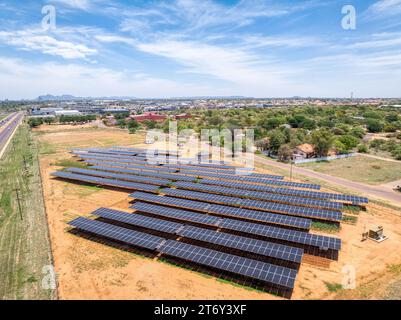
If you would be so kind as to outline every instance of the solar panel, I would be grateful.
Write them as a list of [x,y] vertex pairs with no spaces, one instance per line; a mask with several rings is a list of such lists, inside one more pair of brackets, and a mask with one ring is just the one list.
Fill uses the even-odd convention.
[[[137,164],[133,164],[133,165],[121,163],[106,162],[95,160],[86,160],[83,162],[93,165],[101,166],[111,168],[109,169],[114,168],[114,172],[118,172],[125,173],[125,171],[123,170],[129,169],[137,171],[150,171],[162,173],[175,173],[177,169],[172,169],[166,168],[159,166],[152,166],[145,164],[146,165]],[[133,171],[128,171],[129,174]]]
[[181,181],[173,184],[174,187],[182,189],[192,190],[225,195],[238,196],[243,198],[247,198],[259,200],[270,201],[282,203],[294,204],[312,207],[316,207],[332,209],[339,209],[343,208],[343,204],[338,202],[332,202],[307,198],[294,197],[273,193],[261,192],[230,188],[219,186],[208,185],[200,183],[182,182]]
[[264,237],[276,239],[317,247],[321,249],[341,250],[341,239],[330,237],[312,234],[306,232],[283,229],[279,228],[252,223],[234,220],[232,219],[223,219],[218,226],[224,229],[233,230],[255,235],[264,236]]
[[285,176],[281,176],[265,174],[255,173],[250,171],[245,168],[227,169],[221,170],[223,169],[213,168],[201,167],[195,164],[191,165],[171,165],[167,164],[162,166],[171,168],[182,169],[186,171],[201,172],[217,173],[222,174],[236,175],[241,176],[243,175],[249,177],[272,179],[283,180]]
[[136,158],[132,157],[128,158],[114,157],[108,157],[107,155],[103,156],[88,154],[86,155],[82,154],[78,156],[85,160],[91,159],[92,160],[100,160],[106,162],[129,163],[139,163],[143,164],[147,162],[143,159]]
[[156,250],[156,249],[165,239],[155,236],[140,232],[127,229],[120,227],[115,226],[105,223],[91,220],[80,217],[76,219],[68,223],[68,224],[81,230],[105,237],[110,239],[119,241],[123,242],[127,244],[152,250]]
[[297,271],[295,270],[266,263],[221,252],[171,240],[169,240],[162,245],[159,251],[163,254],[217,269],[259,280],[265,282],[274,284],[291,289],[294,287]]
[[320,192],[307,190],[302,190],[283,188],[278,188],[266,186],[251,184],[239,183],[235,182],[218,180],[207,179],[203,179],[199,182],[205,184],[224,186],[231,188],[236,188],[240,189],[253,190],[264,192],[270,192],[279,194],[290,195],[319,199],[327,199],[341,201],[349,201],[355,203],[368,203],[368,199],[363,197],[352,196],[341,194],[337,194],[324,192]]
[[140,202],[136,202],[131,208],[138,211],[148,213],[159,216],[187,222],[188,221],[205,225],[212,226],[216,226],[223,219],[216,217],[184,210],[161,206]]
[[227,230],[238,231],[248,234],[266,237],[272,239],[283,240],[288,242],[319,247],[323,244],[327,244],[327,249],[340,250],[341,246],[341,239],[333,238],[323,236],[310,234],[305,232],[283,229],[278,227],[269,226],[241,221],[224,218],[219,218],[180,209],[171,208],[157,205],[140,202],[137,202],[130,208],[143,212],[159,216],[187,222],[191,222],[216,227],[221,227]]
[[302,258],[304,251],[301,249],[274,243],[228,234],[191,226],[186,226],[178,231],[178,235],[188,238],[218,245],[260,255],[297,263],[301,263]]
[[162,193],[170,196],[203,201],[239,207],[259,210],[269,212],[274,212],[289,215],[298,216],[321,220],[338,221],[342,221],[342,213],[339,211],[333,211],[321,209],[304,207],[299,206],[282,204],[273,202],[267,202],[256,200],[244,199],[236,197],[223,196],[219,195],[178,189],[163,189]]
[[284,181],[272,179],[270,180],[262,178],[256,178],[244,176],[235,175],[226,175],[217,173],[201,172],[197,173],[192,171],[180,169],[180,173],[182,174],[195,176],[199,178],[212,178],[230,180],[245,182],[257,183],[270,185],[285,186],[302,188],[315,189],[320,189],[319,185],[300,183]]
[[165,179],[158,179],[140,176],[141,175],[133,175],[119,174],[102,171],[77,168],[68,168],[67,171],[69,172],[86,175],[120,180],[137,182],[142,183],[156,185],[161,186],[165,186],[169,185],[172,181]]
[[[159,178],[164,179],[168,179],[174,181],[187,181],[192,182],[196,180],[194,177],[192,177],[180,175],[169,173],[164,173],[148,171],[139,171],[127,169],[124,169],[124,173],[149,177]],[[110,171],[115,172],[117,171],[115,168],[111,168],[103,166],[94,166],[90,168],[103,171]],[[117,170],[119,171],[117,172],[122,172],[122,170]]]
[[135,183],[131,182],[108,179],[77,174],[70,173],[66,172],[60,172],[56,172],[52,173],[52,176],[59,178],[89,183],[97,185],[116,187],[132,190],[138,190],[158,193],[159,187],[151,185]]
[[110,209],[106,208],[100,208],[95,211],[91,214],[97,216],[111,220],[121,222],[132,225],[145,228],[167,233],[175,234],[176,231],[184,226],[183,224],[162,220],[125,212]]
[[243,219],[288,226],[305,229],[309,229],[311,224],[311,220],[302,218],[287,216],[265,212],[236,208],[220,205],[210,204],[202,202],[189,200],[179,199],[163,196],[156,196],[141,192],[135,192],[129,196],[137,200],[153,203],[157,203],[169,206],[195,210],[207,213],[218,215],[234,217]]

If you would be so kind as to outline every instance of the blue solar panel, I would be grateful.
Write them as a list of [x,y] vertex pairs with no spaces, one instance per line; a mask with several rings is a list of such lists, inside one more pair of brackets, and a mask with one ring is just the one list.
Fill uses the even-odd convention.
[[187,176],[179,175],[171,173],[164,173],[148,171],[141,171],[126,169],[122,170],[114,168],[112,168],[104,166],[94,166],[90,168],[103,171],[119,172],[123,172],[128,174],[139,175],[149,177],[159,178],[164,179],[168,179],[174,181],[187,181],[192,182],[196,180],[196,178]]
[[311,224],[311,220],[307,219],[276,214],[251,210],[230,207],[221,205],[209,204],[203,202],[179,199],[163,196],[153,196],[153,195],[141,192],[135,192],[129,196],[137,200],[153,203],[157,203],[170,206],[195,210],[216,215],[229,216],[247,220],[269,223],[294,227],[305,229],[309,229]]
[[60,178],[89,183],[97,185],[115,187],[132,190],[138,190],[158,193],[159,187],[151,185],[122,181],[115,180],[89,176],[76,174],[65,172],[55,172],[51,175],[58,178]]
[[205,242],[229,248],[237,249],[246,252],[257,254],[263,256],[270,257],[297,263],[301,263],[302,257],[304,252],[303,249],[296,248],[279,244],[272,243],[260,240],[253,239],[205,229],[191,226],[186,226],[178,231],[179,236]]
[[297,271],[295,270],[266,263],[225,253],[192,245],[171,240],[169,240],[163,244],[159,250],[163,254],[193,262],[202,265],[230,272],[235,274],[244,276],[292,289],[294,287]]
[[100,208],[95,211],[92,214],[100,217],[115,221],[121,222],[132,225],[145,228],[173,234],[185,225],[158,219],[148,217],[130,213],[104,208]]
[[114,240],[120,241],[125,243],[131,245],[152,250],[156,250],[156,249],[165,239],[155,236],[140,232],[127,229],[101,222],[87,219],[80,217],[68,223],[72,226],[84,231],[88,232]]
[[338,221],[342,221],[342,213],[338,211],[332,211],[328,210],[304,207],[292,205],[281,204],[273,202],[267,202],[256,200],[244,199],[236,197],[223,196],[219,195],[178,189],[163,189],[161,192],[169,196],[184,198],[221,204],[264,211],[269,212],[273,212],[321,220]]
[[222,218],[207,215],[179,209],[140,202],[136,202],[131,208],[138,211],[148,213],[155,215],[185,222],[190,221],[192,222],[210,226],[217,226],[220,221],[222,221]]
[[230,248],[234,248],[246,252],[250,252],[264,256],[293,262],[300,263],[303,255],[303,250],[296,248],[248,238],[189,226],[164,220],[148,217],[137,214],[132,214],[120,211],[104,208],[100,208],[91,214],[107,219],[128,224],[171,234],[176,234],[182,237],[205,242]]
[[318,248],[322,247],[335,250],[341,250],[341,240],[337,238],[333,238],[319,235],[310,234],[306,232],[297,231],[284,229],[282,228],[241,221],[224,218],[219,218],[184,210],[171,208],[152,204],[137,202],[130,208],[143,212],[144,212],[162,217],[169,218],[181,221],[197,223],[214,227],[220,227],[226,230],[237,231],[251,235],[261,236],[272,239],[282,240],[287,242],[313,246]]
[[199,178],[214,178],[218,179],[231,180],[245,182],[249,182],[262,184],[282,186],[295,187],[301,188],[316,189],[320,189],[319,185],[300,183],[284,181],[273,179],[270,180],[262,178],[256,178],[244,176],[236,175],[228,175],[216,173],[202,172],[197,173],[192,171],[180,169],[180,173],[182,174],[195,176]]
[[303,190],[283,188],[279,188],[259,185],[242,183],[227,181],[207,179],[201,179],[200,183],[213,185],[217,185],[231,188],[235,188],[249,190],[254,190],[264,192],[268,192],[287,195],[292,195],[302,197],[312,198],[317,199],[327,199],[341,201],[349,201],[355,203],[368,203],[368,199],[363,197],[352,196],[340,194],[336,194],[324,192],[320,192],[307,190]]
[[304,198],[288,196],[275,193],[260,192],[241,189],[230,188],[226,187],[202,184],[202,183],[181,182],[177,182],[172,185],[177,188],[191,190],[200,191],[210,193],[220,194],[234,196],[238,196],[243,198],[247,198],[259,200],[270,201],[282,203],[294,204],[306,206],[311,207],[316,207],[332,209],[339,209],[343,208],[343,204],[338,202],[332,202],[307,198]]
[[165,186],[169,185],[172,181],[165,179],[158,179],[140,176],[141,175],[131,175],[119,174],[102,171],[94,170],[90,170],[78,168],[68,168],[67,171],[69,172],[86,175],[107,178],[115,179],[119,180],[136,182],[156,185],[161,186]]
[[313,246],[322,249],[341,250],[341,239],[330,237],[312,234],[306,232],[290,230],[246,222],[229,219],[224,219],[219,223],[219,227],[230,230],[239,231],[244,233],[276,239]]

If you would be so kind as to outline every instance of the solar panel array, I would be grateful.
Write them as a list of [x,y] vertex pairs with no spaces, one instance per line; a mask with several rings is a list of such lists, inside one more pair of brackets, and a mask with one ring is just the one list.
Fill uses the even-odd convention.
[[90,168],[103,171],[121,172],[128,173],[135,175],[138,175],[157,178],[166,179],[168,179],[174,181],[187,181],[192,182],[196,180],[194,177],[192,177],[170,173],[164,173],[148,171],[139,171],[127,169],[122,170],[114,168],[112,168],[104,166],[94,166]]
[[164,189],[160,192],[170,196],[217,203],[244,208],[254,209],[269,212],[275,212],[288,215],[298,216],[320,220],[337,221],[342,221],[342,213],[339,211],[335,211],[290,205],[283,204],[272,202],[267,202],[226,196],[192,191],[175,189]]
[[80,230],[138,247],[147,249],[159,252],[167,256],[178,258],[216,269],[221,270],[259,280],[263,282],[274,284],[291,289],[294,287],[297,271],[292,269],[275,265],[214,250],[188,244],[172,240],[167,240],[163,238],[145,233],[132,230],[97,221],[91,220],[79,217],[68,224]]
[[338,202],[332,202],[307,198],[294,197],[272,193],[252,191],[224,187],[218,186],[208,185],[200,183],[182,182],[175,182],[172,186],[182,189],[193,190],[211,193],[222,194],[242,197],[243,198],[248,198],[260,200],[270,201],[282,203],[295,204],[307,206],[318,207],[332,209],[339,209],[343,208],[343,204]]
[[219,232],[191,226],[187,226],[178,231],[178,235],[188,238],[213,244],[235,249],[260,255],[298,263],[301,263],[303,253],[302,249],[287,246],[249,238],[233,235],[227,233]]
[[214,178],[219,179],[232,180],[244,182],[250,182],[262,184],[282,186],[295,187],[302,188],[315,189],[320,190],[320,185],[293,182],[271,179],[257,178],[235,175],[237,176],[216,173],[202,172],[197,173],[192,171],[184,170],[180,170],[180,173],[188,175],[192,175],[196,176],[200,178]]
[[132,190],[138,190],[157,193],[160,187],[151,185],[115,180],[89,176],[65,172],[61,172],[56,172],[52,173],[52,176],[65,179],[72,180],[89,183],[97,185],[116,187]]
[[337,250],[341,250],[341,240],[337,238],[311,234],[301,231],[297,231],[259,224],[241,221],[225,218],[220,218],[192,212],[180,209],[171,208],[142,202],[136,202],[131,208],[138,211],[176,220],[183,221],[187,221],[208,226],[223,228],[229,230],[242,232],[247,234],[260,236],[285,241],[290,243],[294,243],[328,249]]
[[233,255],[225,253],[172,240],[168,240],[160,249],[160,252],[164,254],[196,263],[202,265],[226,271],[259,280],[265,282],[276,284],[288,288],[294,288],[297,271],[295,270],[263,262]]
[[156,249],[164,239],[160,237],[141,232],[130,230],[120,227],[97,221],[90,220],[85,218],[80,217],[68,223],[72,226],[84,231],[96,234],[114,240],[121,241],[128,244],[141,247],[152,250]]
[[104,178],[108,178],[127,181],[131,181],[135,182],[153,184],[151,185],[165,186],[169,185],[172,181],[165,179],[158,179],[140,176],[141,175],[129,175],[119,174],[108,172],[95,170],[91,170],[78,168],[68,168],[67,171],[70,172],[84,175],[95,176]]
[[276,214],[232,207],[221,205],[212,204],[196,201],[179,199],[163,196],[156,196],[151,194],[140,192],[135,192],[129,196],[137,200],[153,203],[157,203],[170,206],[194,210],[217,215],[234,217],[248,220],[281,225],[304,229],[309,229],[311,225],[311,220],[307,219]]
[[302,249],[287,246],[248,238],[214,231],[196,227],[188,226],[182,224],[144,216],[137,214],[133,214],[105,208],[100,208],[92,213],[93,215],[115,221],[121,222],[139,227],[155,230],[170,234],[176,234],[179,236],[195,240],[203,241],[208,243],[236,249],[246,252],[251,252],[263,256],[275,258],[296,263],[300,263],[302,259],[303,253]]
[[320,185],[285,181],[283,176],[256,173],[221,163],[179,163],[180,158],[173,157],[172,162],[166,162],[167,151],[155,152],[156,163],[149,161],[147,151],[141,148],[109,147],[71,150],[71,152],[92,166],[88,169],[70,168],[66,171],[53,173],[54,177],[99,185],[122,188],[136,191],[129,196],[136,200],[130,208],[137,212],[131,213],[104,208],[95,210],[92,214],[103,219],[108,223],[81,218],[73,220],[69,224],[78,229],[130,245],[151,250],[157,253],[211,268],[291,289],[294,285],[298,267],[305,251],[310,254],[323,255],[335,259],[334,253],[341,249],[341,238],[312,234],[308,232],[313,220],[337,223],[342,220],[343,201],[358,204],[368,203],[368,198],[316,191]]
[[277,188],[266,186],[252,184],[248,184],[235,182],[207,179],[203,179],[199,182],[206,184],[216,185],[234,188],[249,190],[254,190],[264,192],[268,192],[287,195],[293,195],[301,197],[313,198],[318,199],[334,200],[341,201],[348,201],[354,203],[368,203],[368,199],[364,197],[352,196],[348,195],[314,191],[283,188]]

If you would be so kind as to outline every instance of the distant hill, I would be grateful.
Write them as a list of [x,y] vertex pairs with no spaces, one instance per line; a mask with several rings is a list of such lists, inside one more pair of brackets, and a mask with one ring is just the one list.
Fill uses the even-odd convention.
[[36,98],[35,100],[42,102],[45,101],[64,101],[85,100],[124,100],[137,99],[134,97],[115,96],[109,97],[78,97],[71,95],[67,94],[58,96],[47,94],[48,95],[43,95]]

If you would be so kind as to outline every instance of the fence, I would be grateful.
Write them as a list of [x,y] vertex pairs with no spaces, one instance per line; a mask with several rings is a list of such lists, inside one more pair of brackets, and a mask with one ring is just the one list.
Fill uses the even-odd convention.
[[294,159],[294,164],[299,164],[316,162],[323,161],[329,161],[339,159],[341,159],[353,157],[357,155],[356,153],[349,153],[351,154],[347,154],[332,156],[324,157],[307,159],[295,160]]

